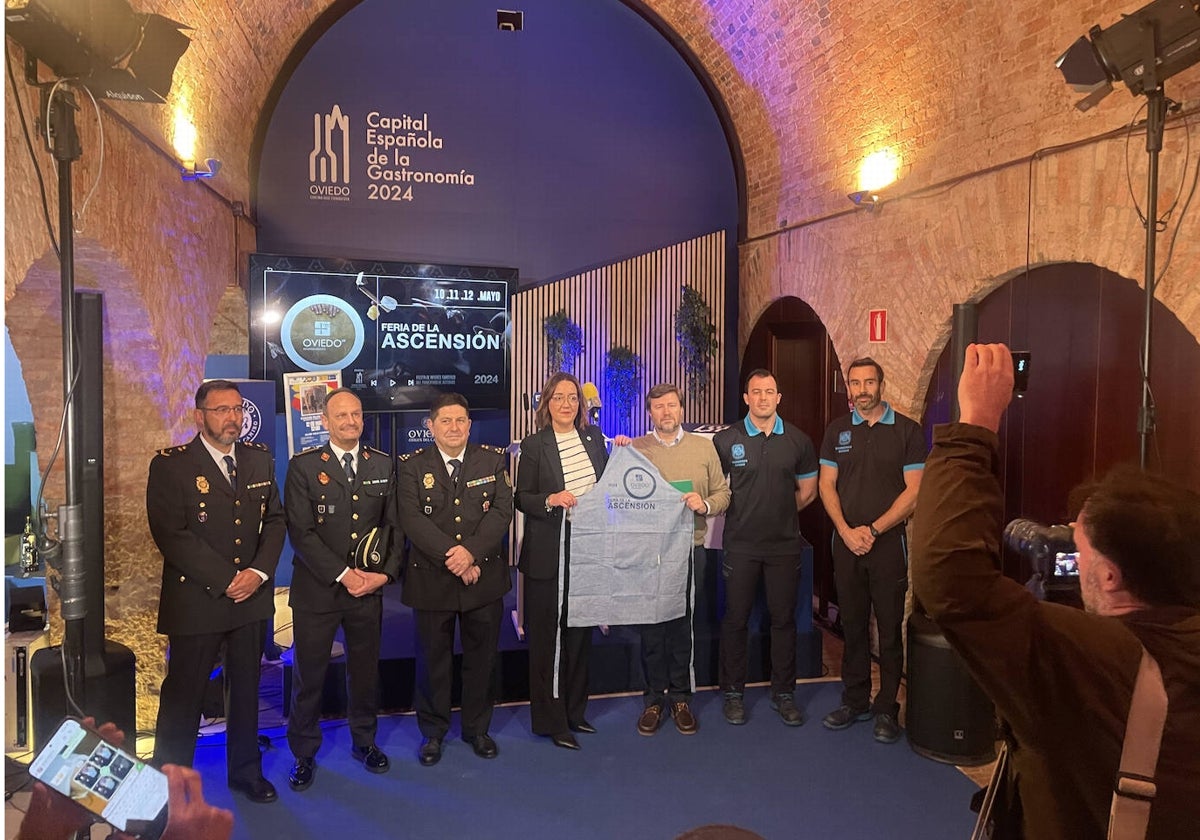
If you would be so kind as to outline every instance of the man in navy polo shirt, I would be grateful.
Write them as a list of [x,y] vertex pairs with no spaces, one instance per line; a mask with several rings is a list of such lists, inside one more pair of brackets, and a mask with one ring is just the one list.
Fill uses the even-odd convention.
[[[832,547],[839,613],[844,633],[842,704],[823,719],[824,727],[837,731],[874,717],[874,738],[881,743],[894,743],[899,737],[897,693],[903,667],[902,625],[908,581],[905,524],[915,506],[927,450],[921,427],[883,401],[884,375],[881,366],[869,357],[852,361],[845,376],[853,407],[851,414],[835,419],[826,430],[821,451],[819,484],[822,502],[837,532]],[[874,607],[879,642],[880,686],[872,704],[869,619]]]
[[796,641],[795,613],[800,576],[801,542],[796,513],[816,499],[818,464],[812,442],[804,433],[778,416],[777,407],[781,398],[774,376],[768,370],[756,369],[747,376],[744,400],[749,410],[745,420],[715,434],[713,441],[732,492],[723,534],[725,593],[725,610],[721,627],[720,654],[720,683],[725,696],[723,711],[726,721],[737,726],[747,721],[743,699],[747,670],[747,625],[760,577],[763,581],[771,624],[771,704],[787,726],[800,726],[805,717],[794,701]]

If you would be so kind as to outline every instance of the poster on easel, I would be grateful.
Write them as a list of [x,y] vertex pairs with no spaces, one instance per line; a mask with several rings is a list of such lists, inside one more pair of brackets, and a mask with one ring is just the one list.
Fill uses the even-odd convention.
[[316,446],[324,445],[330,439],[321,418],[327,395],[341,386],[341,370],[335,371],[285,373],[283,377],[286,400],[286,418],[289,452],[289,459],[297,453]]

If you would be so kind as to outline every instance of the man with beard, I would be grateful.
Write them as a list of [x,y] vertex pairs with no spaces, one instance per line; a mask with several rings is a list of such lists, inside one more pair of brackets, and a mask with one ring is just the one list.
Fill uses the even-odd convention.
[[635,439],[632,445],[652,462],[664,478],[683,490],[682,502],[694,515],[694,536],[689,578],[689,594],[694,593],[682,617],[664,622],[640,626],[642,661],[647,686],[644,699],[644,708],[637,724],[639,735],[654,735],[668,713],[673,718],[679,733],[689,735],[698,732],[698,723],[689,705],[693,689],[693,627],[694,605],[708,604],[701,594],[706,591],[707,567],[704,540],[707,529],[707,516],[721,514],[729,507],[730,491],[713,443],[701,436],[685,432],[682,427],[683,399],[676,385],[663,383],[655,386],[647,394],[645,403],[653,427],[651,432]]
[[387,454],[360,443],[363,427],[362,403],[350,389],[340,388],[327,394],[321,417],[329,435],[329,443],[295,455],[289,466],[284,490],[288,529],[295,556],[289,602],[293,610],[294,653],[293,692],[287,735],[295,760],[288,782],[293,790],[305,790],[315,778],[315,757],[322,741],[319,723],[322,694],[333,642],[340,626],[345,640],[352,754],[372,774],[388,771],[389,759],[376,744],[380,642],[382,614],[381,587],[399,576],[403,535],[396,532],[378,542],[381,563],[375,568],[359,568],[354,561],[355,548],[377,527],[385,532],[395,519],[393,496],[395,483],[392,459]]
[[284,541],[285,521],[274,478],[274,461],[264,445],[237,441],[242,429],[243,401],[235,383],[223,380],[204,382],[196,392],[194,418],[199,434],[189,443],[159,451],[151,463],[147,488],[147,512],[151,533],[164,559],[157,630],[169,637],[169,663],[161,689],[154,763],[192,766],[204,692],[213,666],[224,648],[222,667],[225,682],[227,771],[229,787],[255,802],[272,802],[278,797],[272,784],[263,777],[257,736],[260,663],[267,621],[274,612],[273,589],[268,583],[275,570]]
[[[839,614],[844,632],[842,704],[823,719],[824,727],[838,731],[874,716],[874,738],[881,743],[894,743],[899,737],[897,693],[903,668],[902,624],[907,583],[907,553],[905,525],[915,506],[927,450],[920,425],[883,402],[884,378],[882,367],[868,356],[851,362],[845,379],[854,406],[850,414],[834,420],[825,431],[820,457],[819,485],[822,502],[836,530],[832,548]],[[880,687],[872,703],[869,618],[874,608],[879,642]]]

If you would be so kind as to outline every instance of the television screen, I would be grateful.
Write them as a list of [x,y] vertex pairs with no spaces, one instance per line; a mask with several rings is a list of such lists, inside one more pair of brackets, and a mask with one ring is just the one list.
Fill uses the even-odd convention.
[[277,381],[279,405],[283,405],[282,375],[292,371],[341,371],[343,385],[357,392],[366,411],[425,410],[440,392],[461,392],[474,408],[509,408],[510,303],[519,277],[516,269],[253,254],[250,258],[250,377]]

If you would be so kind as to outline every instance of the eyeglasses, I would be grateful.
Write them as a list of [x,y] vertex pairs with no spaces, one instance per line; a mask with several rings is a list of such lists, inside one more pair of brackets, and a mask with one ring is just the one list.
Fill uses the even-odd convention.
[[233,415],[243,415],[245,410],[243,405],[235,406],[221,406],[213,408],[203,408],[200,410],[214,414],[219,418],[223,419]]
[[557,404],[561,404],[566,403],[574,405],[579,404],[579,398],[577,394],[555,394],[550,397],[550,402]]

